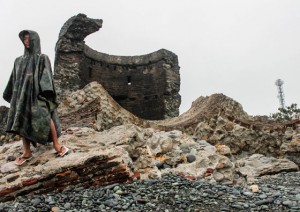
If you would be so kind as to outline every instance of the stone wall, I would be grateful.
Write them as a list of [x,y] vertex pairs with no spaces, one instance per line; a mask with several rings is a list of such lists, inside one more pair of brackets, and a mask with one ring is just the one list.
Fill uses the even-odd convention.
[[62,28],[56,47],[56,52],[54,78],[58,94],[60,99],[64,98],[72,92],[82,88],[89,83],[93,81],[99,82],[120,105],[137,116],[145,119],[154,120],[158,120],[178,116],[181,97],[179,94],[180,86],[180,78],[178,62],[178,57],[173,53],[164,49],[145,55],[139,56],[116,56],[98,52],[85,45],[84,39],[87,35],[99,30],[102,26],[102,20],[91,19],[82,14],[80,14],[69,19]]

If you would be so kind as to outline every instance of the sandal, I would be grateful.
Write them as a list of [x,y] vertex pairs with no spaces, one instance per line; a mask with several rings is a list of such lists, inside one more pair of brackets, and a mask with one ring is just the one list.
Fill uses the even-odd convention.
[[[59,151],[56,155],[56,157],[62,157],[68,153],[69,152],[69,148],[63,145],[62,145],[60,149],[60,153]],[[65,152],[61,155],[60,154],[62,151],[63,146],[65,148]]]
[[15,164],[19,166],[23,164],[28,161],[29,161],[34,157],[32,156],[29,157],[21,156],[16,159],[18,160],[25,159],[21,162],[17,162],[15,159]]

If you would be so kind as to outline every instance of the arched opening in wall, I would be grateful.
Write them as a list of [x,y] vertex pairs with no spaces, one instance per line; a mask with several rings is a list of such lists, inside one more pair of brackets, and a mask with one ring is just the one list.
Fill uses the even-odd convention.
[[89,78],[93,77],[92,76],[92,69],[93,68],[89,67]]
[[131,85],[131,76],[127,76],[127,81],[128,85]]

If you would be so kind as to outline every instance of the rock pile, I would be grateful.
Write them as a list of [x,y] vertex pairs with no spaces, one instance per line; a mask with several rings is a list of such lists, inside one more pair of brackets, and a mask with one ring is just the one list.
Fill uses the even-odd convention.
[[34,158],[23,167],[17,166],[12,162],[21,150],[21,141],[8,143],[0,147],[0,202],[12,199],[16,196],[27,194],[41,194],[56,190],[63,190],[71,185],[77,185],[85,187],[94,186],[101,186],[113,183],[119,183],[129,181],[135,178],[140,179],[152,179],[159,178],[162,174],[173,173],[192,180],[204,179],[210,182],[246,183],[247,177],[251,178],[260,175],[285,171],[297,171],[299,166],[288,160],[269,159],[264,157],[256,157],[253,163],[253,157],[244,162],[231,160],[229,147],[219,146],[215,147],[203,140],[196,140],[190,136],[179,131],[164,132],[150,128],[142,128],[132,124],[114,126],[108,130],[98,132],[91,128],[72,127],[67,129],[59,139],[61,143],[67,145],[72,149],[72,153],[62,158],[56,158],[54,149],[49,145],[41,146],[33,151]]

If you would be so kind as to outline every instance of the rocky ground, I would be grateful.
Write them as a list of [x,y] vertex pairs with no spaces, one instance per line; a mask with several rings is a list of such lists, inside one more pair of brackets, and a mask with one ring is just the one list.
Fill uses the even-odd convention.
[[[256,211],[260,210],[279,211],[300,211],[299,165],[300,147],[300,119],[287,122],[259,119],[248,116],[237,102],[223,95],[214,95],[197,99],[193,104],[190,110],[178,117],[160,121],[152,121],[140,119],[124,109],[113,100],[100,84],[92,82],[63,101],[58,110],[62,121],[63,133],[58,142],[69,147],[72,152],[63,158],[56,158],[51,144],[32,149],[34,158],[22,167],[15,166],[13,162],[22,150],[22,142],[19,137],[12,138],[0,136],[0,203],[0,211],[17,211],[23,207],[25,211],[39,211],[58,210],[86,209],[92,211],[169,211],[223,211]],[[139,180],[129,184],[121,184],[134,179]],[[22,196],[11,202],[5,202],[11,200],[16,196]],[[98,189],[86,189],[97,185]],[[62,193],[52,194],[54,190]],[[106,187],[109,183],[115,185]],[[41,195],[33,197],[27,195]],[[181,179],[178,175],[186,177]]]
[[295,172],[291,173],[283,173],[261,177],[255,184],[239,185],[234,185],[226,183],[209,183],[206,181],[190,181],[176,175],[170,174],[163,175],[161,179],[152,179],[140,180],[125,184],[115,184],[100,188],[95,188],[85,189],[81,187],[72,187],[60,193],[49,193],[45,195],[23,196],[19,197],[14,201],[0,203],[0,211],[163,211],[167,212],[176,211],[300,211],[300,172]]

